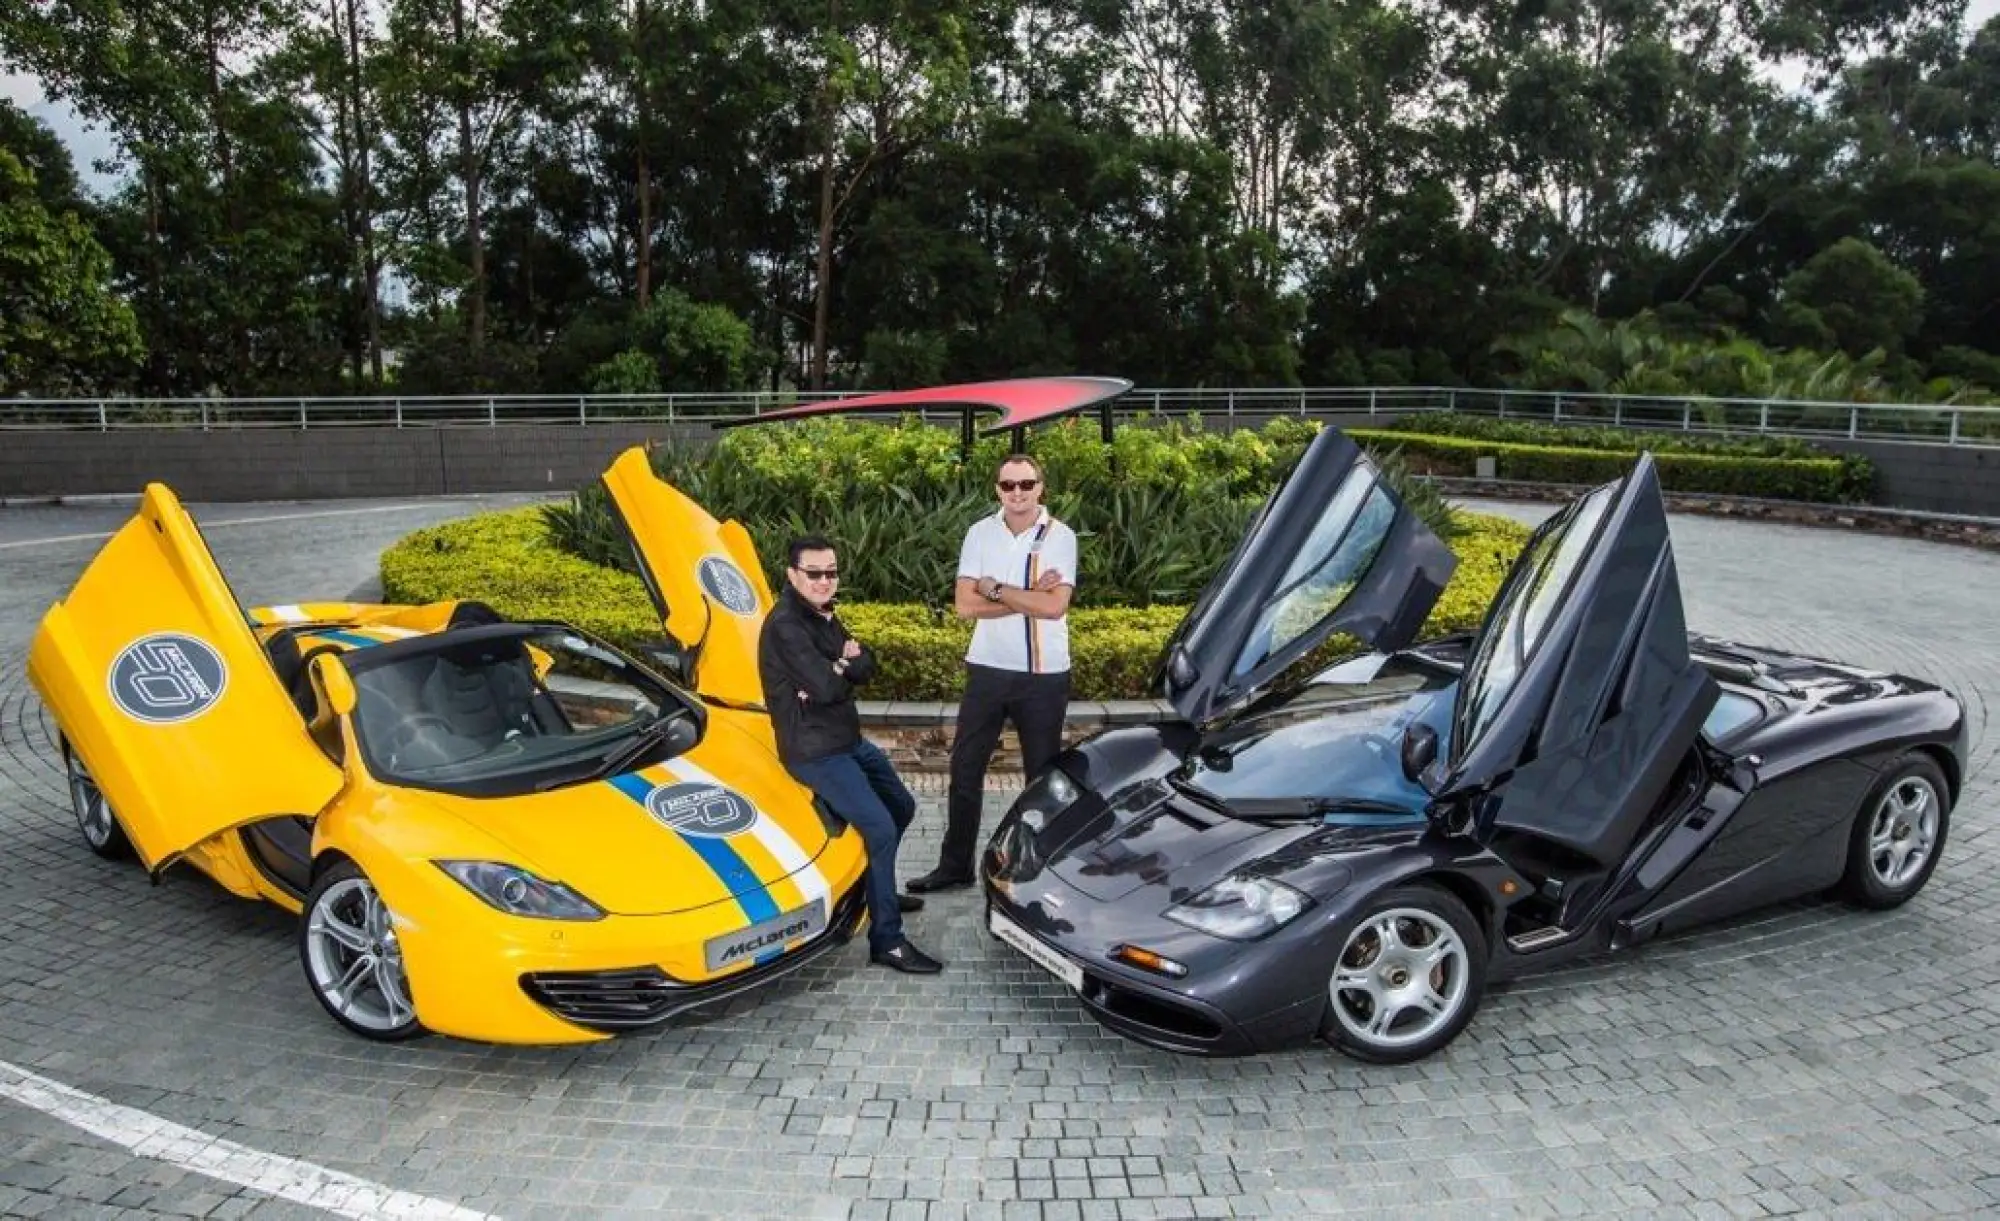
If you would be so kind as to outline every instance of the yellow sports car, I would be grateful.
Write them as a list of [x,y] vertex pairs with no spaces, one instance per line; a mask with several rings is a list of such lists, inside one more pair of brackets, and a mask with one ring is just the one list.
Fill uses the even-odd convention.
[[310,988],[336,1020],[370,1039],[403,1039],[426,1030],[493,1042],[576,1043],[651,1024],[789,973],[850,939],[865,921],[863,845],[782,769],[761,700],[755,645],[772,596],[745,530],[714,518],[652,474],[643,451],[625,452],[603,477],[667,629],[661,659],[646,664],[565,624],[505,622],[481,604],[238,606],[192,519],[165,485],[149,484],[137,511],[39,624],[28,673],[59,727],[73,806],[87,845],[108,858],[133,854],[154,874],[183,859],[233,893],[300,912],[299,951]]

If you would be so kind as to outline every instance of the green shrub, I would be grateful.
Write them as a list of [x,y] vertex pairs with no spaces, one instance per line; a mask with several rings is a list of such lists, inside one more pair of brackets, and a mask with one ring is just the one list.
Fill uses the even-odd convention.
[[[844,421],[811,421],[797,427],[787,442],[768,429],[730,431],[712,450],[662,446],[651,454],[655,471],[722,518],[742,521],[765,558],[773,586],[782,582],[781,558],[788,539],[804,533],[824,534],[843,552],[843,593],[856,600],[946,604],[965,527],[995,509],[990,474],[1004,452],[996,442],[990,461],[961,465],[952,432],[915,422],[888,427]],[[1076,596],[1079,608],[1186,603],[1227,557],[1262,502],[1318,430],[1318,424],[1284,419],[1259,432],[1213,434],[1175,424],[1158,429],[1125,427],[1107,448],[1093,428],[1074,423],[1037,433],[1035,453],[1050,475],[1049,506],[1079,537],[1082,565]],[[631,560],[600,486],[593,485],[543,512],[556,544],[592,562],[630,570]],[[1384,475],[1441,538],[1457,532],[1456,517],[1437,490],[1408,476],[1401,456],[1391,451],[1376,455]]]
[[[386,551],[381,562],[385,598],[393,602],[420,603],[457,598],[480,598],[511,619],[559,619],[630,648],[662,636],[662,626],[637,576],[588,562],[554,546],[535,509],[487,514],[417,531]],[[856,602],[842,607],[843,620],[880,656],[884,675],[867,692],[874,699],[956,699],[962,688],[962,663],[972,626],[943,609],[915,604]],[[1076,609],[1070,616],[1074,697],[1081,699],[1147,698],[1150,674],[1186,606],[1165,604],[1134,608]],[[1477,628],[1490,599],[1527,536],[1526,528],[1504,519],[1467,514],[1451,544],[1461,564],[1424,628],[1427,637]],[[1334,640],[1320,650],[1324,658],[1352,644]]]
[[[1352,430],[1350,434],[1364,443],[1398,444],[1414,469],[1439,476],[1472,476],[1479,456],[1494,457],[1497,478],[1522,481],[1594,485],[1616,479],[1629,470],[1636,452],[1502,442],[1401,432]],[[1834,457],[1808,459],[1733,456],[1697,453],[1655,452],[1663,488],[1671,491],[1720,493],[1835,504],[1859,498],[1855,485],[1862,473],[1853,463]]]
[[635,349],[627,349],[591,368],[586,377],[586,389],[592,394],[644,394],[657,392],[661,389],[658,370],[653,358]]

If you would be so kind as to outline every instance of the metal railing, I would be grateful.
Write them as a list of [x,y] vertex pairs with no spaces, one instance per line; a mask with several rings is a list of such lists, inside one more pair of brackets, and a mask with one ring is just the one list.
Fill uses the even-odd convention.
[[[1768,434],[1834,439],[1883,440],[1956,446],[2000,446],[2000,406],[1865,403],[1673,396],[1644,396],[1441,387],[1320,387],[1293,389],[1217,388],[1139,388],[1114,404],[1117,417],[1197,414],[1211,424],[1255,423],[1278,415],[1395,417],[1417,412],[1450,410],[1522,421],[1662,429],[1723,435]],[[365,427],[427,428],[514,425],[578,425],[642,422],[697,426],[851,394],[786,391],[625,395],[503,395],[346,397],[29,399],[0,400],[0,430],[55,431],[297,429]],[[917,412],[937,422],[957,421],[956,411]]]

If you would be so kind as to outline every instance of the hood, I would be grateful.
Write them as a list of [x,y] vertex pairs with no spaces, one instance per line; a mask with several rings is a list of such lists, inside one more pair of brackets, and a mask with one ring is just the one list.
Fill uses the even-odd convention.
[[1057,819],[1036,838],[1052,874],[1098,901],[1111,902],[1146,886],[1167,886],[1177,897],[1197,892],[1239,865],[1264,857],[1320,829],[1315,822],[1271,825],[1217,815],[1159,781],[1143,785],[1116,806],[1106,807],[1093,803],[1094,815],[1079,806]]
[[667,914],[760,894],[789,878],[806,895],[827,893],[816,863],[829,838],[807,792],[776,766],[745,767],[761,753],[740,732],[713,732],[690,754],[615,777],[540,794],[486,800],[430,794],[425,796],[506,846],[515,855],[512,863],[568,885],[610,913],[628,915]]

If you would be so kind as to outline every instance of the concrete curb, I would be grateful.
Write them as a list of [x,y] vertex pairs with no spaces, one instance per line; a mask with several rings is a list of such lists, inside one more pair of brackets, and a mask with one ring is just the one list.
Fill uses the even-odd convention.
[[[1162,700],[1079,701],[1070,701],[1065,716],[1066,726],[1071,729],[1088,730],[1113,726],[1151,723],[1176,716],[1169,702]],[[955,725],[959,705],[955,702],[905,701],[858,701],[856,707],[863,725],[872,728],[917,728]]]

